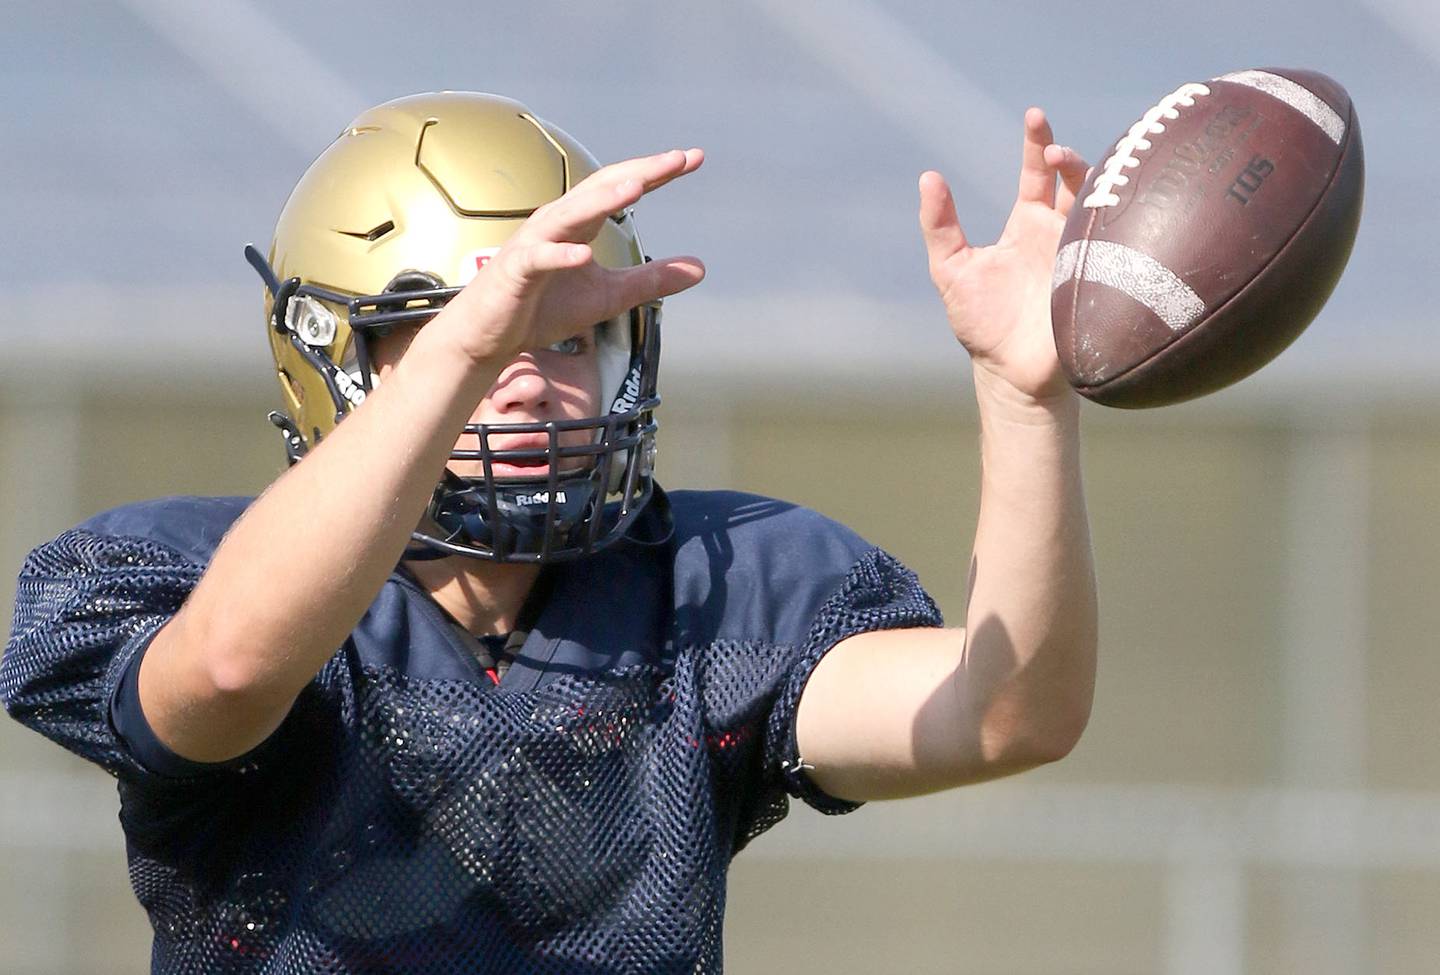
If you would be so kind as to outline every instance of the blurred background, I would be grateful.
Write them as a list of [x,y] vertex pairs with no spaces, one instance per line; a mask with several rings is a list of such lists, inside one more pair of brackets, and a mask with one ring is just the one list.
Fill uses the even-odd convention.
[[[1302,0],[1055,4],[924,0],[530,3],[231,0],[3,0],[0,4],[0,215],[0,494],[0,569],[13,573],[29,548],[103,508],[167,493],[255,494],[280,470],[282,443],[263,415],[279,403],[260,324],[260,285],[240,255],[244,242],[265,243],[288,191],[305,167],[360,109],[400,94],[449,86],[517,96],[609,160],[681,144],[708,148],[705,170],[643,202],[638,218],[649,252],[701,254],[710,280],[667,305],[661,472],[667,486],[731,486],[796,499],[847,522],[915,567],[956,622],[977,498],[976,427],[967,366],[929,286],[914,218],[916,175],[934,167],[951,177],[972,240],[994,239],[1012,198],[1024,107],[1046,106],[1060,138],[1094,160],[1145,109],[1180,83],[1250,66],[1300,66],[1327,72],[1349,88],[1363,124],[1369,172],[1365,216],[1348,273],[1325,312],[1293,348],[1262,374],[1199,403],[1142,414],[1086,407],[1086,468],[1103,604],[1103,661],[1093,721],[1067,761],[1010,781],[867,809],[837,821],[800,809],[736,860],[726,932],[729,971],[1159,974],[1433,972],[1440,953],[1440,599],[1440,339],[1431,295],[1440,207],[1427,170],[1439,152],[1440,28],[1431,0]],[[113,782],[17,725],[0,720],[0,971],[21,973],[147,972],[149,928],[128,890]]]

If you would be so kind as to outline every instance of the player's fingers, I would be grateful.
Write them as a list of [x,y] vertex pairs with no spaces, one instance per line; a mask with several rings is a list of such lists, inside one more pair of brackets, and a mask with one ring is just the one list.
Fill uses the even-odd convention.
[[577,185],[571,193],[595,186],[614,185],[633,179],[639,180],[643,185],[644,191],[655,189],[676,178],[697,169],[704,161],[703,150],[696,148],[684,149],[672,149],[651,155],[636,157],[601,167]]
[[1044,112],[1035,106],[1025,112],[1024,127],[1025,131],[1017,198],[1017,202],[1038,202],[1054,206],[1055,198],[1055,171],[1046,164],[1045,150],[1053,141],[1053,133]]
[[547,273],[581,267],[592,259],[592,251],[588,244],[570,242],[541,240],[526,244],[511,251],[508,258],[493,262],[513,279],[518,290],[523,293],[531,288]]
[[675,171],[666,172],[646,184],[644,192],[649,193],[667,184],[673,180],[692,173],[703,165],[705,158],[704,150],[697,147],[683,150],[683,163],[679,169]]
[[919,222],[933,274],[935,270],[952,256],[968,247],[968,242],[959,221],[951,191],[943,177],[936,171],[927,171],[919,177]]
[[611,271],[608,295],[613,306],[606,318],[634,307],[687,290],[702,281],[706,272],[703,262],[692,256],[677,256],[654,260],[638,266]]
[[639,157],[604,167],[592,174],[559,199],[537,210],[524,229],[527,234],[542,239],[587,242],[592,239],[605,219],[633,205],[645,194],[699,167],[703,161],[703,151],[679,149],[644,157]]
[[1056,198],[1055,207],[1062,215],[1067,215],[1073,206],[1075,200],[1088,177],[1088,166],[1084,159],[1070,147],[1052,145],[1045,148],[1046,163],[1059,173],[1060,185]]
[[518,307],[535,299],[540,293],[549,274],[583,267],[592,262],[593,252],[588,244],[539,240],[518,243],[513,236],[497,255],[489,261],[442,313],[462,320],[479,309],[490,308],[481,318],[491,316],[498,307],[500,316],[508,319],[516,316]]

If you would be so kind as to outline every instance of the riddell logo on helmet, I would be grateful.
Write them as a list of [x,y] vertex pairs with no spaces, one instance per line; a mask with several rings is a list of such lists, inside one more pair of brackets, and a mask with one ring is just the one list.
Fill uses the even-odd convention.
[[363,403],[366,397],[365,390],[347,373],[343,370],[336,369],[333,374],[335,383],[337,388],[352,407],[358,407]]
[[491,247],[481,249],[467,254],[461,259],[454,284],[458,287],[462,287],[470,282],[501,248]]
[[611,413],[625,413],[631,411],[639,401],[641,388],[640,367],[637,363],[631,370],[627,376],[617,397],[612,404]]
[[[514,500],[518,505],[530,505],[549,504],[551,500],[550,492],[541,491],[531,494],[518,494]],[[555,492],[554,503],[561,504],[566,503],[566,493],[562,490]]]

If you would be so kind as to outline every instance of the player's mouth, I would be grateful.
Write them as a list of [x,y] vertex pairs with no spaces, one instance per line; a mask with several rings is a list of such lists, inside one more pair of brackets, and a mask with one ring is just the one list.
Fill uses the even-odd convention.
[[[545,433],[491,437],[489,443],[492,456],[490,468],[494,478],[498,480],[515,480],[534,481],[549,477],[551,465],[548,454],[549,438]],[[562,458],[559,465],[561,473],[568,474],[585,468],[590,458],[586,455]],[[481,461],[472,461],[478,474],[482,468]],[[562,436],[561,445],[572,446],[576,444],[565,444]]]

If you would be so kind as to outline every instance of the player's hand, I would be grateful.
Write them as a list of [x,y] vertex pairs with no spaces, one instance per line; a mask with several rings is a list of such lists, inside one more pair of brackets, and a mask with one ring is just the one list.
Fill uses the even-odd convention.
[[1066,400],[1073,395],[1059,365],[1050,322],[1051,272],[1061,232],[1087,171],[1086,163],[1071,149],[1053,144],[1052,130],[1042,110],[1033,107],[1025,114],[1025,135],[1017,199],[999,240],[990,246],[971,246],[959,223],[952,194],[943,177],[932,171],[920,176],[920,222],[928,254],[931,277],[945,305],[953,332],[971,355],[976,368],[977,383],[996,384],[1028,401],[1050,403]]
[[589,245],[609,217],[636,203],[643,195],[699,168],[705,156],[698,148],[626,160],[601,168],[559,198],[537,209],[425,331],[447,333],[476,364],[507,363],[523,351],[538,349],[565,340],[597,322],[613,318],[637,306],[687,289],[702,281],[706,269],[696,257],[668,257],[623,269],[608,269],[595,262]]

